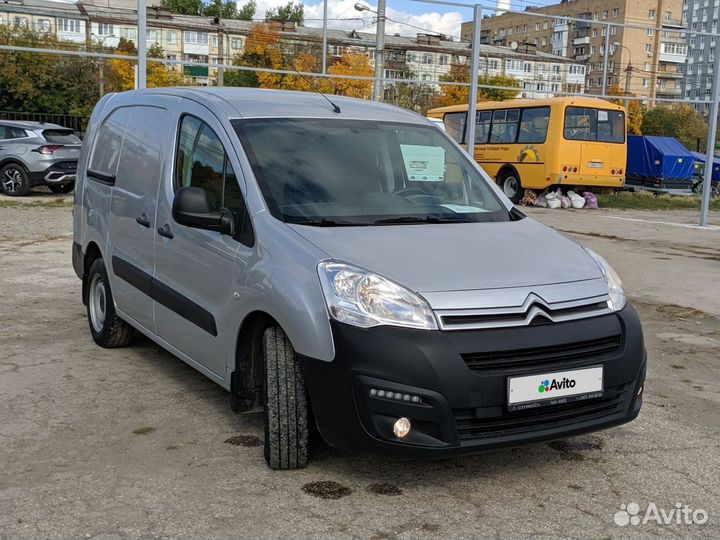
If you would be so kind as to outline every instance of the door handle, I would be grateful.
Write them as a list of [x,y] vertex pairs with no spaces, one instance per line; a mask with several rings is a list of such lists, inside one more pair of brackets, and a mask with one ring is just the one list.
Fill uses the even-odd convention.
[[150,227],[150,222],[145,213],[143,213],[138,217],[136,218],[136,222],[140,225],[146,228]]
[[172,239],[174,236],[168,224],[166,224],[163,226],[158,228],[157,231],[159,235],[169,239]]

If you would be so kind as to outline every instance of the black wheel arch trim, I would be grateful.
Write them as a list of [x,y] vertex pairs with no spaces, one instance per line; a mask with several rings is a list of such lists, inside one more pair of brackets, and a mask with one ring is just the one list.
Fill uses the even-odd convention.
[[112,256],[112,267],[115,275],[164,306],[215,337],[217,336],[217,328],[216,321],[212,313],[180,293],[129,262],[117,256]]

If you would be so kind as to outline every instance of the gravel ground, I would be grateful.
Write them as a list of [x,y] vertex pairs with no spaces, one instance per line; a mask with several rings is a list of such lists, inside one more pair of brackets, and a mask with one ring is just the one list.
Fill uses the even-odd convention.
[[[602,254],[618,269],[643,320],[650,360],[644,408],[635,423],[591,435],[445,461],[403,462],[319,448],[307,470],[271,472],[262,461],[262,417],[231,414],[227,393],[141,336],[127,349],[101,350],[92,343],[80,297],[80,283],[70,266],[71,208],[47,205],[58,199],[40,195],[17,204],[0,197],[0,470],[0,538],[230,538],[468,538],[472,537],[595,538],[720,538],[720,367],[720,228],[701,230],[646,221],[692,224],[695,212],[531,211],[533,217],[567,232]],[[636,502],[643,513],[649,502],[668,512],[678,503],[705,510],[710,518],[705,525],[615,525],[614,516],[624,504]]]

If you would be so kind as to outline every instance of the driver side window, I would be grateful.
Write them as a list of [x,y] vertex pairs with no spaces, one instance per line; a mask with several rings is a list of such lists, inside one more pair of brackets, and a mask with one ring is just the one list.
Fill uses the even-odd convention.
[[242,194],[237,178],[221,140],[208,124],[193,116],[187,115],[182,118],[178,143],[175,173],[175,190],[190,186],[204,188],[208,198],[210,213],[226,209],[232,213],[236,223],[236,239],[247,245],[252,245],[252,230]]

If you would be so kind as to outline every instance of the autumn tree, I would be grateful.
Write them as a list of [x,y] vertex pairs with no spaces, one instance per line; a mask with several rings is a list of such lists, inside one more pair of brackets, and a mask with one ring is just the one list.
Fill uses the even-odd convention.
[[[289,90],[306,91],[315,91],[311,83],[312,79],[310,77],[301,75],[290,75],[285,75],[281,83],[281,88]],[[311,53],[305,52],[301,52],[291,61],[292,69],[302,73],[311,73],[317,71],[317,57]],[[312,83],[318,86],[318,83]]]
[[[281,47],[279,34],[271,29],[267,23],[259,23],[253,25],[245,42],[245,46],[242,52],[233,57],[233,65],[242,66],[276,69],[282,69],[283,63],[283,55]],[[225,85],[232,86],[274,88],[280,88],[281,74],[240,70],[232,70],[225,74]]]
[[[436,92],[431,85],[424,84],[401,82],[391,83],[384,100],[395,105],[424,114],[430,107]],[[406,66],[399,73],[399,79],[416,79],[417,75],[411,68]]]
[[[519,90],[512,90],[508,88],[521,88],[518,80],[508,76],[478,76],[478,101],[503,101],[517,97]],[[434,100],[434,105],[438,107],[469,103],[469,86],[442,85],[439,94]],[[470,83],[470,69],[468,64],[453,63],[450,67],[450,71],[438,79],[442,82],[451,82]]]
[[[328,68],[329,75],[373,77],[374,73],[373,68],[370,66],[368,58],[365,54],[347,51],[343,54],[340,60]],[[329,78],[324,81],[323,89],[334,94],[360,98],[368,99],[372,96],[373,80],[363,80],[339,78]]]
[[[642,135],[642,129],[643,117],[645,113],[645,106],[638,100],[629,100],[629,110],[627,113],[627,133],[633,135]],[[625,92],[618,86],[614,86],[608,89],[608,95],[613,96],[625,96]],[[625,98],[612,98],[607,101],[623,106],[625,106]],[[630,94],[631,98],[635,94]]]
[[664,106],[656,107],[647,111],[644,116],[642,124],[642,134],[647,135],[653,135],[674,137],[681,141],[688,149],[696,149],[699,140],[704,141],[707,136],[708,127],[706,122],[691,106],[684,104],[677,104],[669,107]]
[[[9,51],[0,51],[0,109],[4,110],[59,114],[77,114],[86,115],[91,112],[99,96],[99,74],[97,60],[72,56],[38,54],[33,52]],[[0,29],[0,44],[52,49],[75,49],[78,45],[61,41],[49,34],[35,32],[29,29],[2,25]]]
[[[131,90],[135,88],[135,63],[129,60],[115,59],[109,61],[109,67],[106,78],[106,86],[108,90],[117,92]],[[177,86],[184,84],[184,77],[174,69],[166,66],[159,62],[147,62],[147,84],[148,88],[157,87]],[[116,51],[117,55],[137,55],[137,50],[132,42],[121,37]],[[164,51],[159,45],[155,44],[148,49],[148,58],[164,58]]]

